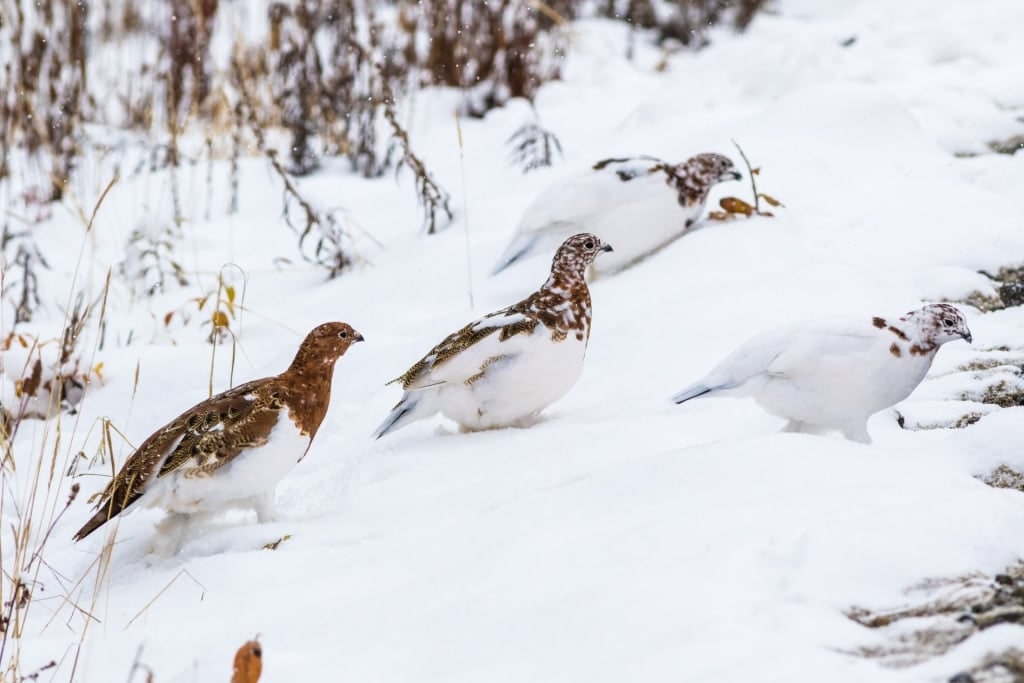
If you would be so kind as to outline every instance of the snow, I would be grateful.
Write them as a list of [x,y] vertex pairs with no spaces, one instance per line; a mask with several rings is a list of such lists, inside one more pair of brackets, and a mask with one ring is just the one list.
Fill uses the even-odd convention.
[[[55,423],[25,420],[13,446],[19,465],[2,499],[5,531],[28,497],[41,453],[65,471],[76,453],[97,454],[106,418],[134,444],[207,394],[212,354],[214,391],[230,386],[231,347],[211,347],[194,299],[216,291],[219,273],[243,295],[234,383],[283,371],[305,332],[326,319],[350,322],[367,340],[338,362],[331,409],[307,456],[277,488],[278,522],[263,524],[238,511],[200,528],[171,560],[145,556],[158,512],[141,510],[120,522],[109,574],[97,582],[94,564],[104,533],[74,546],[69,538],[88,515],[85,498],[105,484],[111,465],[97,463],[77,480],[84,489],[49,539],[21,654],[24,671],[59,661],[43,680],[68,681],[86,621],[64,596],[94,613],[77,660],[76,682],[123,680],[138,650],[158,682],[227,681],[234,649],[258,632],[265,654],[263,681],[844,681],[940,681],[1023,636],[1021,626],[999,626],[926,664],[892,670],[851,653],[886,639],[843,616],[850,607],[888,608],[926,578],[1000,572],[1023,553],[1024,495],[988,487],[973,477],[1002,463],[1023,468],[1024,408],[993,409],[960,399],[980,381],[957,368],[1002,345],[1020,348],[1021,311],[966,312],[975,343],[944,346],[924,384],[899,407],[912,425],[940,422],[974,411],[988,413],[968,429],[900,429],[891,410],[869,420],[874,446],[777,431],[782,424],[748,400],[699,401],[677,408],[668,398],[751,335],[786,322],[838,314],[897,316],[928,302],[992,288],[976,271],[1019,262],[1024,251],[1024,156],[985,154],[988,140],[1021,133],[1024,4],[785,0],[739,36],[717,29],[707,50],[667,57],[640,38],[634,61],[625,60],[626,28],[606,21],[577,21],[562,80],[542,87],[535,104],[543,125],[558,134],[566,157],[553,167],[525,175],[505,164],[505,139],[534,115],[519,101],[478,120],[454,119],[458,93],[425,90],[407,113],[416,150],[453,196],[457,216],[445,233],[426,237],[408,176],[364,181],[334,162],[298,185],[322,205],[342,208],[361,263],[334,281],[303,261],[281,217],[281,188],[262,160],[242,161],[239,213],[229,216],[227,163],[217,162],[209,195],[205,162],[179,170],[184,221],[174,250],[191,284],[145,298],[117,275],[131,231],[172,225],[167,174],[130,171],[139,152],[130,145],[85,162],[71,194],[87,215],[120,162],[123,171],[88,233],[70,201],[33,230],[53,269],[41,273],[45,311],[21,331],[55,338],[73,290],[95,300],[113,267],[103,349],[92,330],[83,343],[88,364],[104,366],[76,414]],[[490,280],[486,275],[530,201],[552,182],[601,158],[650,154],[673,161],[710,150],[738,159],[732,138],[761,169],[758,187],[786,204],[771,217],[704,224],[649,259],[593,286],[594,323],[583,378],[531,428],[458,435],[444,418],[416,423],[376,443],[369,436],[399,395],[385,384],[438,340],[467,322],[518,300],[544,282],[547,264],[538,258]],[[27,355],[15,345],[4,361],[3,405]],[[717,186],[709,199],[749,195],[745,181]],[[118,464],[132,451],[115,433]],[[52,499],[63,499],[71,481],[61,477]],[[276,551],[261,546],[289,534]]]

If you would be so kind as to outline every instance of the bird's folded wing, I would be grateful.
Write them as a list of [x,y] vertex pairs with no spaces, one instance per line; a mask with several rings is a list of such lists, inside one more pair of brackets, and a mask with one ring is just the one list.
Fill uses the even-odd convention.
[[280,402],[272,396],[255,391],[257,383],[248,383],[208,399],[182,414],[147,439],[128,459],[104,492],[98,507],[111,505],[113,514],[119,512],[139,498],[151,482],[156,478],[180,471],[189,476],[202,476],[228,463],[246,447],[264,442],[276,422]]
[[524,210],[517,227],[517,234],[532,233],[572,233],[590,230],[594,221],[624,205],[644,201],[665,193],[667,176],[660,172],[651,173],[651,162],[641,162],[628,165],[614,164],[597,171],[591,171],[564,179],[545,190]]
[[409,391],[427,388],[445,383],[463,383],[479,374],[494,357],[514,355],[518,353],[524,340],[536,325],[536,321],[523,314],[506,309],[474,322],[447,337],[397,380]]
[[792,376],[799,373],[829,366],[835,363],[857,365],[858,359],[871,352],[879,343],[879,336],[875,330],[845,329],[815,330],[793,334],[786,346],[768,365],[767,370],[773,374]]

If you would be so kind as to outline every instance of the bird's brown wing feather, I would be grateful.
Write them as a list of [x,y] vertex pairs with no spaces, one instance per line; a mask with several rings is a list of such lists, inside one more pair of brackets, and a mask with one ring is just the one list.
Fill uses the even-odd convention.
[[96,513],[75,535],[75,540],[81,540],[137,501],[154,479],[181,471],[187,477],[206,477],[232,460],[246,448],[265,444],[284,406],[280,394],[269,380],[258,380],[244,384],[205,400],[175,419],[152,435],[130,456],[102,494]]
[[[449,335],[434,347],[429,352],[402,375],[387,384],[400,383],[405,390],[417,388],[431,370],[441,365],[456,355],[494,333],[500,333],[500,340],[504,341],[520,333],[532,333],[539,323],[530,307],[536,294],[518,303],[490,314],[479,320],[473,322]],[[502,316],[510,316],[516,314],[527,316],[523,319],[507,325],[482,325],[487,319]]]

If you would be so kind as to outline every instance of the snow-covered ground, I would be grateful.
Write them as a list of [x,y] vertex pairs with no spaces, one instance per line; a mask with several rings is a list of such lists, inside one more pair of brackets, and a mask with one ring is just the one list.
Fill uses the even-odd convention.
[[[478,120],[461,120],[460,150],[453,92],[419,92],[410,125],[415,147],[453,196],[457,220],[438,236],[423,236],[409,176],[364,181],[335,163],[299,185],[322,205],[344,207],[362,263],[333,281],[300,259],[296,237],[282,224],[280,187],[260,159],[242,163],[241,212],[228,216],[227,166],[215,165],[210,195],[204,164],[182,169],[184,236],[174,249],[191,284],[152,297],[134,296],[116,273],[132,230],[168,221],[170,190],[165,175],[121,175],[87,235],[69,202],[33,230],[52,268],[43,275],[50,292],[98,294],[108,268],[116,269],[106,313],[102,374],[73,417],[23,423],[14,448],[20,466],[3,498],[3,517],[13,518],[26,500],[39,453],[62,471],[78,453],[96,454],[105,416],[135,444],[208,392],[211,351],[194,299],[216,290],[218,272],[244,292],[234,383],[282,371],[305,332],[323,320],[346,320],[367,337],[338,362],[331,409],[309,455],[277,489],[282,522],[261,525],[239,512],[206,527],[172,560],[144,556],[158,512],[139,511],[121,520],[109,574],[96,586],[93,565],[103,532],[75,546],[69,538],[89,514],[85,498],[105,485],[109,462],[77,478],[84,490],[49,539],[22,648],[25,672],[58,660],[39,680],[68,681],[86,620],[72,603],[93,610],[74,681],[124,681],[138,650],[158,683],[228,680],[233,650],[258,632],[265,651],[264,681],[517,681],[939,681],[1024,637],[1021,626],[996,626],[924,665],[896,670],[851,653],[886,639],[843,615],[850,606],[899,606],[908,588],[928,578],[999,571],[1024,554],[1024,494],[988,487],[973,477],[1004,463],[1023,468],[1024,408],[1000,409],[958,400],[985,381],[957,368],[1001,346],[1024,353],[1020,309],[985,314],[965,307],[975,343],[944,346],[925,384],[900,407],[909,426],[951,422],[972,411],[989,413],[968,429],[901,430],[891,410],[869,421],[874,445],[777,432],[782,423],[746,400],[711,399],[675,406],[668,399],[747,337],[782,322],[838,314],[899,315],[925,302],[993,291],[979,271],[1024,261],[1024,157],[988,153],[986,142],[1024,132],[1024,2],[785,0],[740,35],[718,30],[704,51],[664,56],[640,39],[634,61],[625,60],[626,27],[601,20],[575,23],[562,81],[545,85],[535,103],[543,125],[558,134],[566,156],[553,167],[525,175],[507,164],[505,140],[533,114],[517,101]],[[420,422],[374,443],[369,435],[401,393],[385,385],[445,335],[476,317],[517,300],[542,283],[548,263],[538,258],[487,278],[529,200],[554,180],[604,157],[650,154],[674,161],[708,150],[739,158],[730,140],[739,142],[760,172],[759,188],[786,203],[774,217],[701,224],[698,229],[630,270],[593,284],[594,324],[584,375],[575,389],[531,428],[462,435],[442,420]],[[109,159],[85,164],[74,194],[87,213],[113,173]],[[46,311],[22,331],[56,337],[65,303],[49,297]],[[230,384],[230,344],[216,348],[214,391]],[[16,343],[5,357],[5,406],[22,352]],[[745,181],[717,186],[711,197],[750,195]],[[119,464],[132,450],[114,435]],[[275,551],[261,547],[289,534]]]

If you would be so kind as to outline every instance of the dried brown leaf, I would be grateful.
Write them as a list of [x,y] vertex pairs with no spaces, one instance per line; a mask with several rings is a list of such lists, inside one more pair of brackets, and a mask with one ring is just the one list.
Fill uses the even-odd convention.
[[37,358],[32,368],[30,376],[23,381],[21,388],[23,393],[31,396],[35,396],[41,384],[42,368],[41,360]]
[[764,193],[759,193],[758,197],[762,199],[770,205],[774,207],[781,207],[785,208],[784,204],[778,200],[771,196]]
[[211,317],[211,321],[215,329],[216,328],[225,328],[229,327],[230,323],[228,316],[224,311],[217,309]]
[[709,220],[723,221],[728,220],[731,218],[730,214],[724,211],[710,211],[708,215]]
[[733,197],[723,197],[719,202],[722,209],[731,214],[738,214],[748,216],[754,215],[754,207],[743,200]]
[[258,640],[251,640],[242,645],[236,652],[234,659],[233,674],[230,683],[258,683],[262,670],[262,648]]

